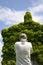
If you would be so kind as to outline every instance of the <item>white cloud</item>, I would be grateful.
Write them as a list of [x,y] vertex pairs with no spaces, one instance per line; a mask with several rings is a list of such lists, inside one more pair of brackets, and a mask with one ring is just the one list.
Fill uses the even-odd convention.
[[0,42],[0,52],[1,52],[3,44]]
[[[1,7],[0,8],[0,20],[6,25],[11,25],[9,24],[13,25],[11,24],[16,24],[20,22],[23,22],[24,20],[24,15],[26,11],[27,10],[19,11],[13,10],[9,8],[3,7],[5,8]],[[40,4],[40,5],[29,8],[28,8],[31,13],[32,13],[33,19],[33,20],[38,21],[41,23],[43,23],[43,15],[40,15],[39,17],[38,13],[41,14],[39,13],[43,12],[43,4]]]
[[0,7],[0,20],[4,22],[6,24],[11,24],[18,23],[22,21],[23,21],[23,19],[25,11],[20,11],[12,10],[9,8],[4,8]]
[[42,24],[43,24],[43,4],[42,4],[35,6],[31,8],[28,8],[31,13],[32,13],[33,19],[33,20],[38,21]]
[[0,41],[2,39],[1,32],[0,34]]
[[1,57],[2,53],[2,49],[3,45],[0,41],[0,65],[1,65],[2,58]]
[[35,6],[29,9],[32,11],[35,12],[39,12],[43,11],[43,4],[41,4],[36,6]]

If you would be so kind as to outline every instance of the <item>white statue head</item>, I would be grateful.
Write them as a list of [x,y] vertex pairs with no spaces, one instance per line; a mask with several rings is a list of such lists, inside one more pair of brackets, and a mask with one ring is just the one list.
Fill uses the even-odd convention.
[[22,42],[26,42],[27,40],[27,35],[25,33],[21,33],[19,38],[20,38],[21,43]]

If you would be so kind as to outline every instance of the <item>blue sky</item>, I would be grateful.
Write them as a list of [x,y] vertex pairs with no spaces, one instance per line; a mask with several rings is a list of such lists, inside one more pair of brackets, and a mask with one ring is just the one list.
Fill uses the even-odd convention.
[[[27,9],[27,7],[31,7],[37,4],[38,5],[40,3],[39,0],[0,0],[0,5],[4,7],[5,6],[12,9],[21,10]],[[33,4],[34,2],[35,4]],[[37,2],[38,3],[36,3],[36,2]]]
[[3,28],[7,28],[12,25],[17,24],[20,22],[23,22],[24,21],[23,17],[24,17],[26,11],[30,11],[32,15],[34,21],[39,22],[41,24],[43,24],[43,0],[0,0],[0,65],[1,65],[1,60],[2,60],[1,56],[2,52],[1,52],[3,44],[2,40],[1,31]]

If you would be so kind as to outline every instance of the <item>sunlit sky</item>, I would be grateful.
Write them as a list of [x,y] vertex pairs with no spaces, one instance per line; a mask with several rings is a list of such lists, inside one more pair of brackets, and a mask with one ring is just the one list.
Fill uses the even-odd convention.
[[23,22],[25,20],[23,18],[26,11],[30,11],[32,15],[34,21],[39,22],[41,24],[43,24],[43,0],[0,0],[0,65],[1,65],[1,60],[2,60],[1,56],[2,52],[1,52],[3,44],[2,40],[1,31],[3,28],[7,28],[12,25],[17,24],[20,22]]

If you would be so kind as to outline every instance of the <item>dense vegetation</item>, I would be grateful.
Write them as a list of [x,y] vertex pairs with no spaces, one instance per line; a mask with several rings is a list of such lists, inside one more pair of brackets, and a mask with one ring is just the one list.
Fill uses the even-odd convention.
[[26,12],[25,16],[24,17],[24,22],[22,22],[18,24],[16,24],[8,28],[6,28],[2,30],[2,34],[4,45],[2,49],[3,55],[2,53],[3,60],[2,61],[2,65],[16,65],[16,55],[14,45],[16,41],[19,41],[19,36],[22,32],[27,34],[27,37],[28,41],[32,43],[33,47],[33,53],[31,55],[32,60],[35,60],[36,58],[36,62],[37,61],[39,65],[43,65],[43,25],[39,24],[40,23],[35,22],[32,20],[32,16],[30,12]]

